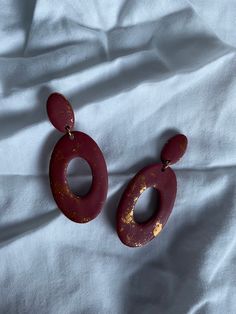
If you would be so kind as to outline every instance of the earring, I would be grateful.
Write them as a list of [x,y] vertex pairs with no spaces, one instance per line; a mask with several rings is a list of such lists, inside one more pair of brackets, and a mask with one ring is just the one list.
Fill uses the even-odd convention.
[[[132,247],[139,247],[145,245],[160,233],[167,221],[172,210],[175,201],[177,189],[177,185],[175,173],[170,167],[170,166],[178,161],[185,153],[187,146],[187,137],[181,134],[177,134],[168,141],[164,146],[161,152],[161,163],[157,163],[146,167],[139,171],[129,183],[122,196],[118,207],[117,216],[117,232],[120,239],[125,245]],[[134,210],[136,202],[144,191],[150,187],[152,187],[159,191],[160,199],[159,210],[145,223],[137,223],[134,219]]]
[[[47,100],[47,111],[49,119],[56,129],[65,134],[56,144],[52,153],[50,163],[49,170],[50,184],[52,193],[56,203],[59,208],[64,214],[68,218],[73,221],[79,223],[85,223],[93,219],[98,215],[102,208],[106,199],[108,186],[108,177],[106,163],[102,153],[100,149],[94,140],[86,134],[78,131],[72,131],[74,124],[74,112],[68,100],[62,95],[58,93],[52,93]],[[80,157],[88,162],[92,173],[92,185],[87,195],[79,197],[70,190],[66,176],[69,162],[76,157]]]

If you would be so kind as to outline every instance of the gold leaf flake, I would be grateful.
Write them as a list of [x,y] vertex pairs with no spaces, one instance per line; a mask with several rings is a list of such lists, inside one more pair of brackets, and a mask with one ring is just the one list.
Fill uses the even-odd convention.
[[162,224],[159,222],[158,221],[153,231],[153,234],[155,237],[161,232],[162,228]]

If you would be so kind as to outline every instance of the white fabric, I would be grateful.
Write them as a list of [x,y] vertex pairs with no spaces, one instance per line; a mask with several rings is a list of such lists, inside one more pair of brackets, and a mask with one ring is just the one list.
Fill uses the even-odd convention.
[[[236,2],[232,0],[223,1],[197,0],[186,1],[164,0],[106,0],[54,1],[1,0],[0,5],[0,207],[0,274],[1,286],[0,313],[13,313],[154,314],[158,313],[177,314],[212,314],[235,314],[236,206],[236,141],[235,137],[236,105],[236,60],[235,56]],[[48,179],[48,163],[53,146],[61,136],[48,121],[45,108],[46,99],[52,91],[62,92],[71,102],[76,113],[76,129],[81,130],[93,137],[104,152],[109,172],[109,193],[105,208],[96,220],[83,225],[73,223],[64,217],[57,208],[51,194]],[[185,133],[189,139],[189,148],[183,159],[173,167],[176,171],[178,182],[178,193],[172,215],[160,236],[143,248],[131,249],[121,244],[115,232],[115,216],[119,198],[129,179],[144,166],[159,160],[161,147],[168,137],[177,132]],[[88,178],[86,170],[80,174],[72,165],[70,172],[74,180]],[[142,203],[145,208],[147,196]]]

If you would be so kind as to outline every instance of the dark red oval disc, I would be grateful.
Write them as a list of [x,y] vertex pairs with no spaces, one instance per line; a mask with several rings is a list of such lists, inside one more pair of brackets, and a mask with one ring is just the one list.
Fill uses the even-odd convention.
[[177,134],[168,140],[168,141],[164,146],[161,152],[161,159],[164,164],[166,161],[170,161],[170,164],[173,164],[180,160],[180,159],[184,154],[187,148],[187,145],[188,141],[186,136],[182,134]]
[[49,97],[47,101],[47,110],[48,116],[53,126],[61,132],[66,132],[66,127],[68,127],[72,129],[74,125],[74,113],[72,108],[69,102],[62,94],[56,93],[52,93]]
[[[53,196],[60,210],[70,219],[75,222],[84,223],[93,219],[98,215],[102,208],[106,199],[108,186],[108,179],[106,163],[102,153],[95,141],[91,137],[81,132],[75,131],[71,133],[75,136],[71,139],[69,135],[65,134],[57,143],[55,146],[51,156],[49,173],[50,179],[50,183]],[[69,162],[76,157],[80,157],[86,160],[90,166],[92,174],[92,184],[89,192],[84,196],[79,197],[70,190],[66,176]]]
[[[159,163],[144,168],[139,172],[135,176],[130,182],[123,194],[118,207],[117,216],[117,232],[120,239],[125,245],[132,247],[138,247],[146,244],[159,234],[159,233],[165,225],[172,210],[176,196],[177,185],[175,174],[171,168],[168,168],[164,171],[162,171],[163,165]],[[153,187],[159,191],[160,199],[159,209],[157,211],[151,219],[144,223],[137,223],[134,219],[134,215],[135,205],[142,193],[149,187]]]

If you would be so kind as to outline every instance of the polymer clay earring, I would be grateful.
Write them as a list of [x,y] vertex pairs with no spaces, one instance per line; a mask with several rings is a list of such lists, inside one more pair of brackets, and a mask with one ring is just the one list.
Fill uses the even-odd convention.
[[[120,239],[124,244],[130,247],[138,247],[143,246],[157,236],[163,228],[167,221],[174,205],[177,189],[177,183],[175,174],[170,166],[178,161],[185,153],[187,146],[187,137],[182,134],[178,134],[168,140],[161,152],[161,163],[157,163],[146,167],[139,171],[129,183],[122,196],[117,211],[117,232]],[[159,193],[159,208],[149,220],[143,223],[139,223],[135,221],[134,216],[135,205],[142,193],[149,187],[155,188]]]
[[[108,186],[108,179],[106,163],[102,153],[100,149],[94,140],[86,134],[78,131],[72,131],[74,124],[74,112],[68,100],[62,95],[58,93],[52,93],[47,100],[47,111],[49,119],[55,128],[61,132],[65,133],[63,137],[57,142],[52,153],[50,163],[49,169],[50,185],[53,196],[57,205],[66,217],[75,222],[80,223],[85,223],[93,219],[98,215],[102,208],[106,199]],[[70,189],[67,179],[67,168],[70,161],[78,156],[87,161],[91,169],[92,175],[92,183],[89,192],[84,196],[76,196]]]

